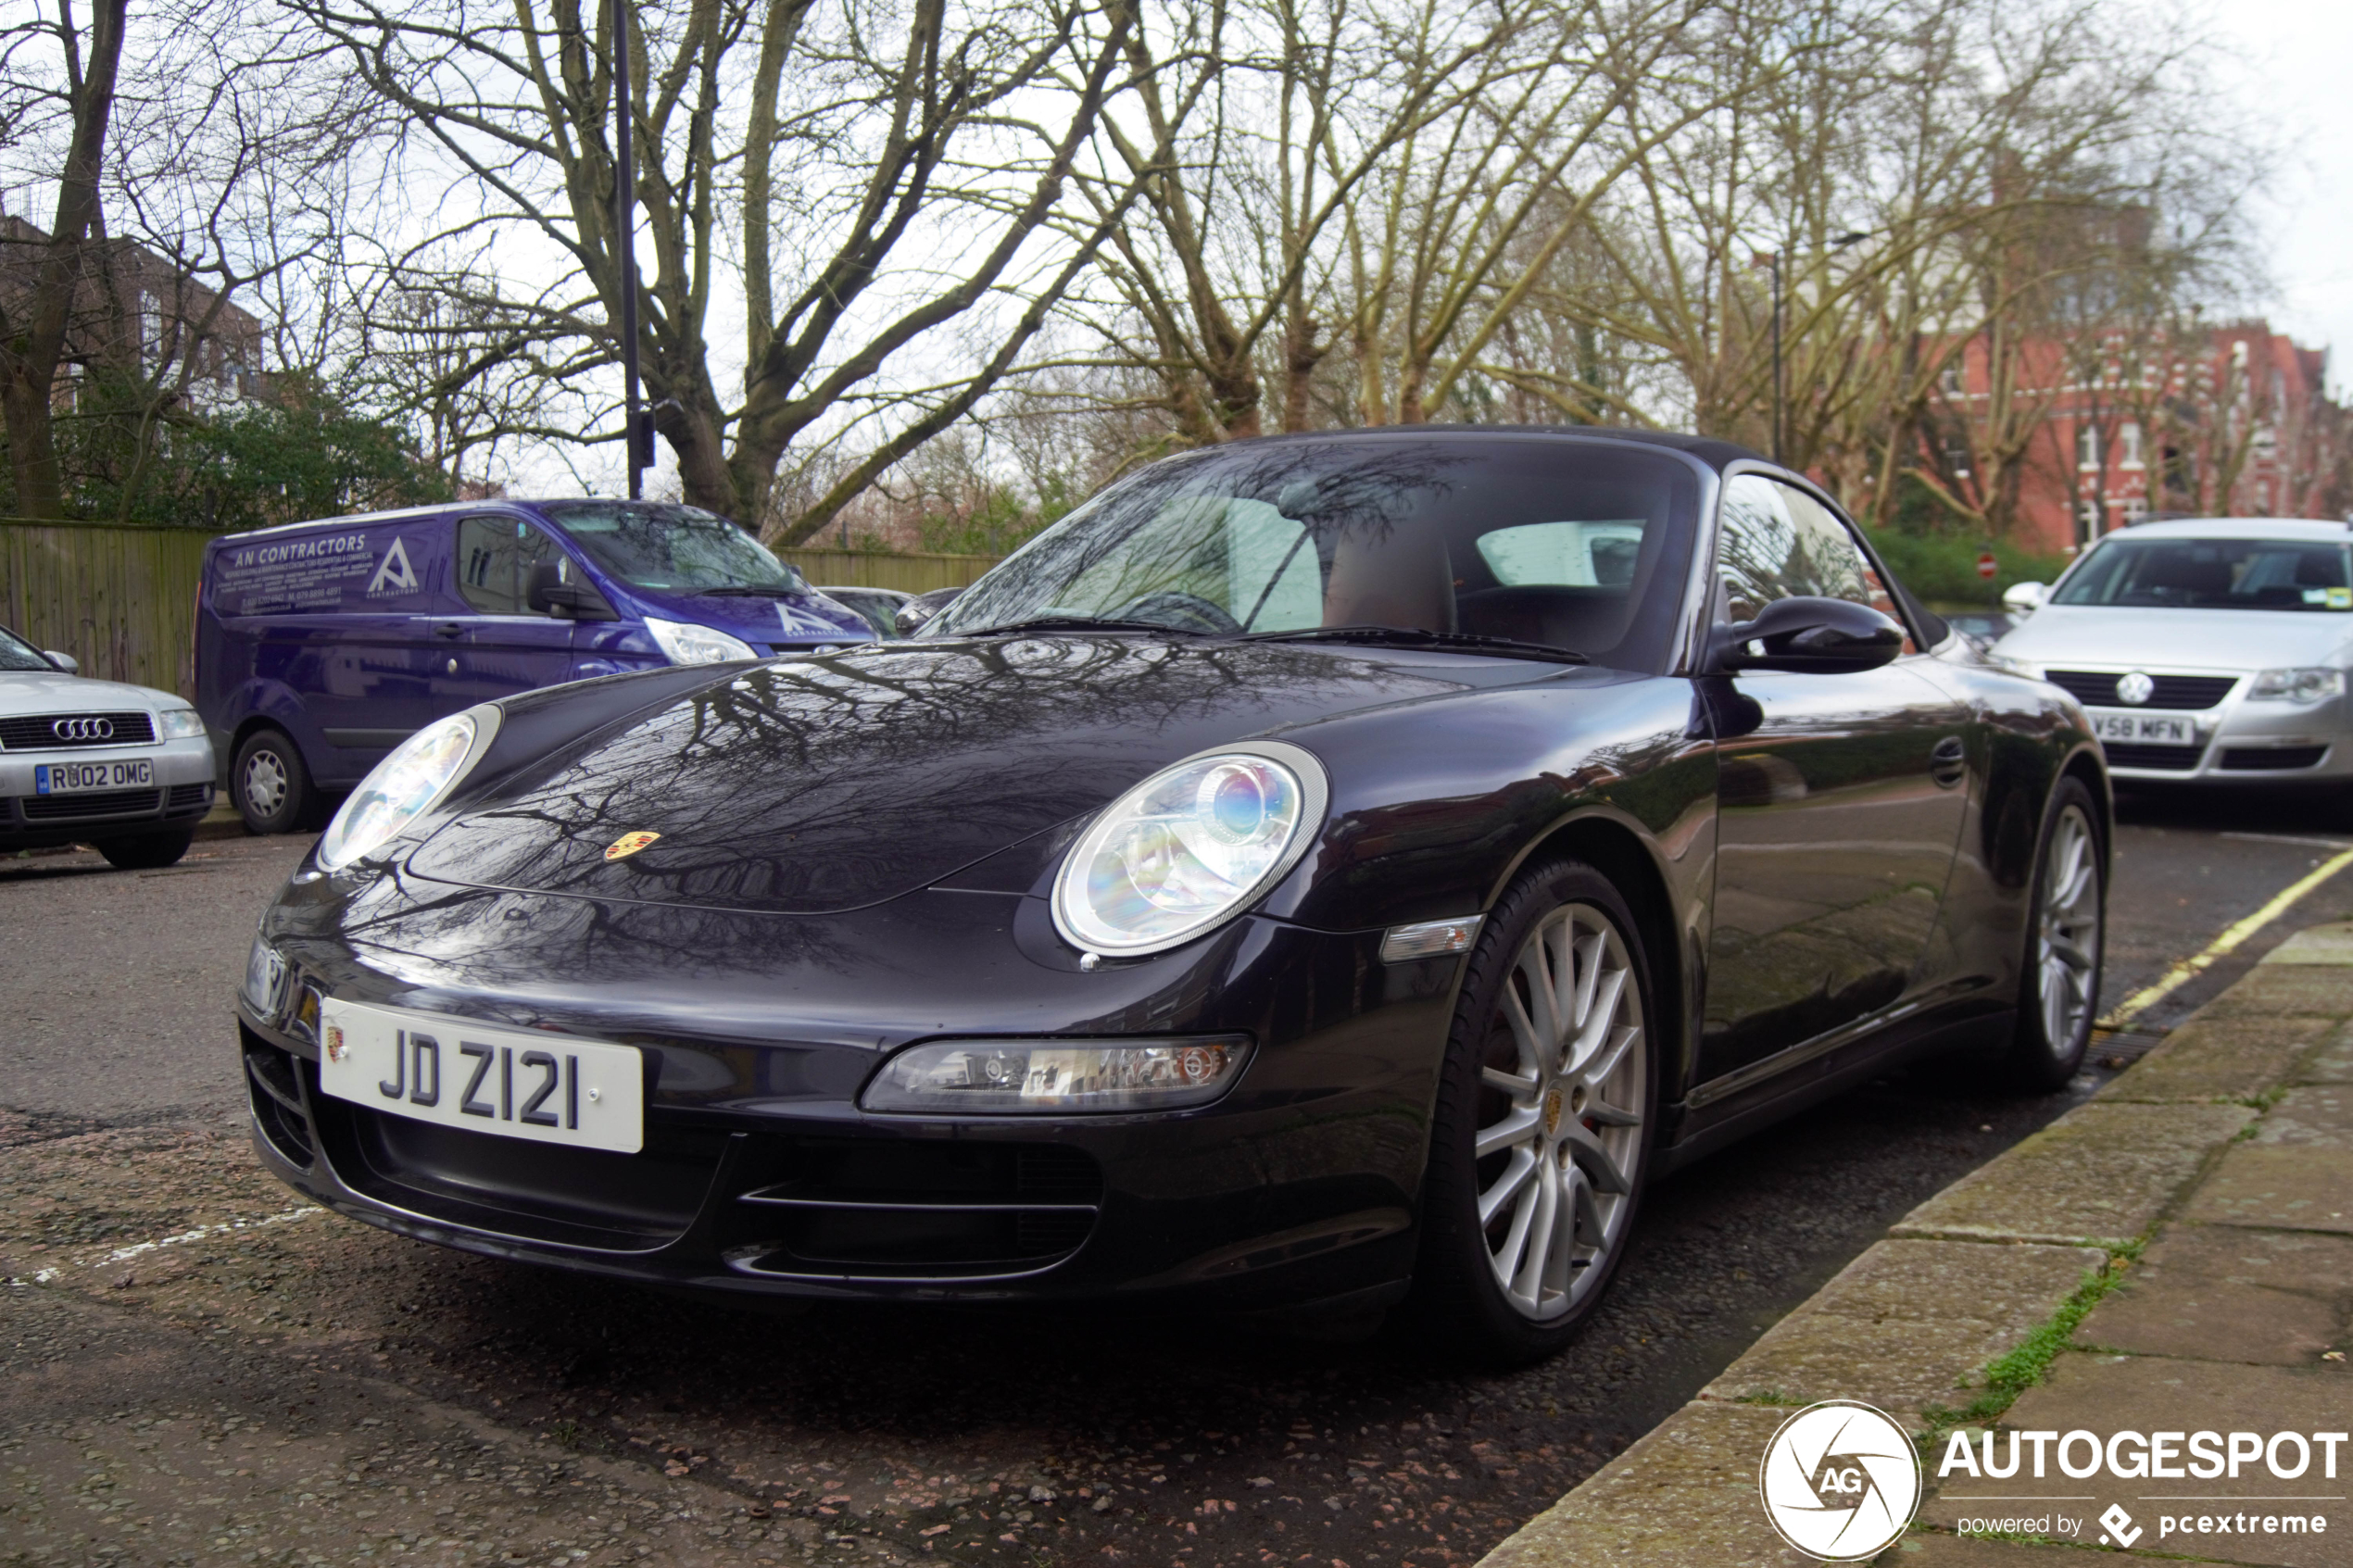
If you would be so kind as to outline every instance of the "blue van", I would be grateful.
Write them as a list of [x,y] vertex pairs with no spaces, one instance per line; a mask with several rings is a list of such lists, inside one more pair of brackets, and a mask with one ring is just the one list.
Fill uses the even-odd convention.
[[226,769],[221,780],[250,829],[266,834],[321,825],[328,796],[351,789],[400,740],[434,719],[483,701],[573,680],[642,669],[829,649],[874,638],[857,613],[812,591],[798,572],[724,518],[686,506],[587,498],[439,507],[307,522],[222,537],[208,547],[196,615],[195,701]]

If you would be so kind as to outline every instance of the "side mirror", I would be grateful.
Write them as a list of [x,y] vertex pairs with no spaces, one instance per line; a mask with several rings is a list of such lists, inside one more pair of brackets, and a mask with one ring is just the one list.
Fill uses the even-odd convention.
[[530,610],[579,621],[613,621],[619,618],[600,592],[588,583],[567,581],[565,559],[542,559],[533,569],[526,592],[526,605]]
[[44,650],[43,657],[60,671],[69,674],[77,674],[80,669],[79,660],[70,655],[57,650]]
[[966,590],[963,586],[934,590],[918,596],[898,608],[893,620],[896,635],[912,636]]
[[1855,672],[1882,667],[1901,654],[1906,633],[1894,620],[1876,609],[1848,600],[1803,596],[1779,600],[1765,607],[1755,620],[1727,628],[1718,667],[1730,672],[1754,670],[1821,673]]
[[2032,614],[2046,601],[2048,590],[2045,584],[2034,582],[2021,582],[2014,584],[2003,593],[2002,601],[2004,608],[2021,618]]

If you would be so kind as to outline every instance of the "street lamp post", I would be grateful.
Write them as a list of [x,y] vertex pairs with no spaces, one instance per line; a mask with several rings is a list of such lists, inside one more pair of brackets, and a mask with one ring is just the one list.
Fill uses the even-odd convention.
[[629,0],[611,0],[612,72],[615,110],[615,181],[614,202],[619,304],[618,335],[624,382],[624,429],[629,499],[642,497],[643,471],[650,459],[640,426],[640,386],[637,322],[637,275],[634,258],[634,157],[631,106],[633,76],[629,50]]
[[[1771,426],[1771,457],[1777,465],[1784,462],[1784,405],[1782,252],[1778,251],[1755,255],[1752,264],[1768,267],[1770,280]],[[1850,232],[1835,236],[1820,254],[1826,257],[1871,236],[1870,232]]]

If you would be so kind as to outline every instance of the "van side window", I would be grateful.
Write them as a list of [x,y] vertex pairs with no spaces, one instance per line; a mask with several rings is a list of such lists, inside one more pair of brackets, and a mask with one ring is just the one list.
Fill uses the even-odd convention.
[[526,597],[532,570],[542,560],[560,557],[561,551],[543,531],[516,518],[493,516],[463,519],[458,529],[459,589],[469,604],[480,613],[495,615],[531,615]]

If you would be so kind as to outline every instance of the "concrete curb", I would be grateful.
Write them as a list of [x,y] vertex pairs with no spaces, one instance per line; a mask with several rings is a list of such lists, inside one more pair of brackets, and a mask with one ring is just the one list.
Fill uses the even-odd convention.
[[[2334,1100],[2299,1111],[2299,1085],[2353,1082],[2353,922],[2311,928],[2291,938],[2096,1096],[1922,1204],[1758,1341],[1692,1401],[1498,1547],[1480,1568],[1591,1568],[1810,1563],[1774,1534],[1757,1496],[1757,1472],[1770,1434],[1797,1409],[1825,1399],[1864,1399],[1925,1434],[1987,1392],[1986,1366],[2050,1321],[2086,1279],[2158,1236],[2184,1258],[2208,1236],[2244,1252],[2266,1236],[2353,1234],[2353,1197],[2330,1209],[2325,1195],[2353,1190],[2353,1151],[2338,1146]],[[2052,1385],[2079,1384],[2118,1363],[2213,1373],[2214,1345],[2235,1339],[2232,1307],[2219,1298],[2204,1323],[2183,1319],[2183,1303],[2158,1290],[2140,1300],[2140,1276],[2088,1319],[2070,1348],[2124,1348],[2133,1355],[2063,1355]],[[2324,1309],[2296,1313],[2275,1290],[2259,1305],[2280,1324],[2267,1354],[2279,1377],[2309,1378],[2338,1326]],[[1916,1528],[1881,1561],[1927,1564],[2028,1563],[2066,1549],[1968,1540]],[[1939,1524],[1931,1478],[1922,1525]],[[2136,1309],[2151,1323],[2132,1344]],[[2067,1395],[2037,1386],[2019,1399]],[[2215,1270],[2196,1274],[2211,1297]],[[2193,1348],[2165,1348],[2165,1333]]]

